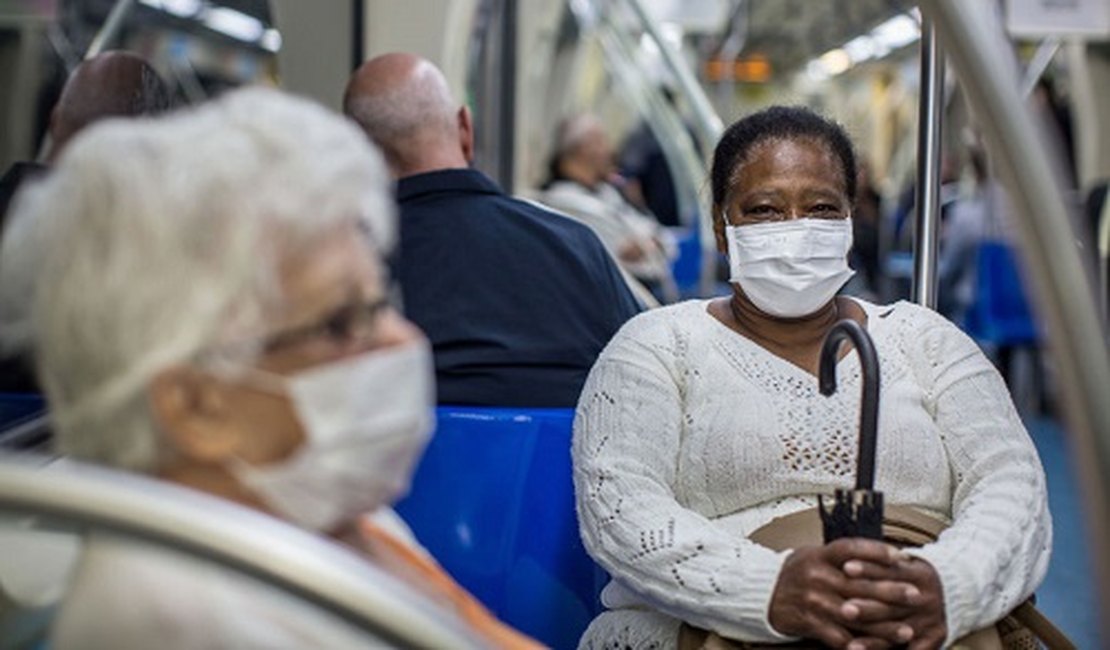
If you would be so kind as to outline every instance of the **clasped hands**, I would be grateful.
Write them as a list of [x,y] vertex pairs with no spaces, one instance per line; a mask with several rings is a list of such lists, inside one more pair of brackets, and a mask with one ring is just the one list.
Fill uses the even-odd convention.
[[782,634],[818,640],[832,648],[852,650],[883,650],[904,645],[910,650],[926,650],[940,647],[947,635],[943,597],[939,576],[928,562],[911,557],[882,542],[859,538],[846,538],[823,546],[797,548],[785,561],[772,597],[769,613],[770,624]]

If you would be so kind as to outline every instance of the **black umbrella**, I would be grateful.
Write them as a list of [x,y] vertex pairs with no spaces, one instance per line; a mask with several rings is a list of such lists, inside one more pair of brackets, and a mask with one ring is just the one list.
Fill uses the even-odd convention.
[[882,540],[883,498],[882,493],[874,490],[875,465],[880,376],[878,358],[872,340],[863,327],[853,320],[845,319],[835,324],[824,341],[820,356],[819,375],[819,392],[826,397],[832,395],[837,389],[836,370],[838,349],[845,338],[850,338],[860,358],[863,383],[856,482],[855,489],[837,489],[831,503],[819,495],[820,512],[826,543],[845,537],[859,537]]

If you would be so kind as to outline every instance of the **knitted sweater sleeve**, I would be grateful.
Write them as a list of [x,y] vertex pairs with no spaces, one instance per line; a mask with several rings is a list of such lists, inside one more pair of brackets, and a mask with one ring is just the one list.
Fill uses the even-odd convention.
[[927,404],[941,432],[953,478],[952,524],[935,543],[909,552],[929,562],[937,570],[943,589],[949,638],[945,645],[969,632],[991,625],[1027,598],[1044,577],[1050,555],[1052,531],[1048,509],[1044,473],[1036,451],[1014,407],[1002,378],[972,340],[939,316],[922,310],[923,327],[917,329],[921,346],[915,369],[925,387]]
[[658,312],[646,313],[629,322],[603,352],[587,380],[577,410],[573,443],[574,479],[582,537],[590,554],[621,584],[658,611],[730,638],[751,641],[780,641],[789,639],[775,632],[767,620],[769,603],[785,555],[721,532],[710,520],[678,502],[675,492],[684,419],[682,406],[683,380],[675,361],[682,344]]

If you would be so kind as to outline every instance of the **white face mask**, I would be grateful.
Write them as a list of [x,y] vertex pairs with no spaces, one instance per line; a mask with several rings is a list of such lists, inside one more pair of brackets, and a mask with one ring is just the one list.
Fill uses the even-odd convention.
[[852,244],[852,227],[850,219],[804,219],[726,227],[731,282],[737,283],[756,307],[767,314],[787,318],[794,318],[812,314],[830,301],[854,272],[848,267],[847,256]]
[[327,531],[361,514],[390,503],[408,491],[411,474],[429,438],[433,422],[434,392],[431,352],[426,339],[417,342],[378,350],[313,368],[287,378],[278,378],[291,400],[306,434],[305,443],[286,460],[259,466],[235,460],[229,470],[277,514],[311,530]]

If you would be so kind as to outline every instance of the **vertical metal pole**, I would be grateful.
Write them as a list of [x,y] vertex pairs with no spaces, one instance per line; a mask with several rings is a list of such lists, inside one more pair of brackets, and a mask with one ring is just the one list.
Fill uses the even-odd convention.
[[498,163],[497,170],[498,180],[504,191],[510,194],[514,192],[515,178],[515,159],[517,88],[517,68],[516,64],[517,46],[517,0],[500,0],[499,31],[500,40],[498,61],[500,66],[500,92],[497,100],[500,106],[499,115]]
[[353,73],[356,70],[362,65],[365,54],[365,0],[351,0],[351,69]]
[[923,14],[937,26],[974,114],[982,116],[981,126],[998,173],[1011,195],[1011,218],[1019,239],[1032,286],[1060,382],[1059,395],[1067,422],[1068,441],[1078,470],[1084,498],[1085,526],[1092,536],[1090,548],[1101,594],[1099,603],[1104,639],[1110,639],[1110,542],[1110,401],[1106,398],[1110,380],[1110,350],[1097,311],[1093,277],[1076,248],[1077,232],[1068,214],[1069,202],[1059,180],[1063,164],[1038,140],[1038,130],[1018,91],[1019,81],[1011,43],[1002,26],[995,4],[962,0],[930,0],[919,3]]
[[932,23],[929,19],[923,19],[922,26],[920,60],[920,93],[918,117],[918,143],[914,253],[914,269],[912,297],[916,303],[934,309],[937,303],[937,269],[940,193],[941,121],[943,109],[943,59]]

